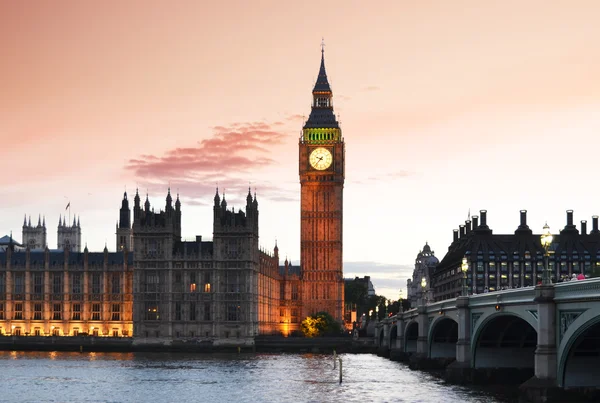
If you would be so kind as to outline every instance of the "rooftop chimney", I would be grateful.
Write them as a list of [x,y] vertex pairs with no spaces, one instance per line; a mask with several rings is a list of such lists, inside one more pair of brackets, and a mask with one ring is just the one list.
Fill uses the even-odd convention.
[[527,224],[527,210],[520,210],[520,224],[515,232],[516,234],[519,233],[524,233],[531,234],[532,232]]
[[487,228],[487,211],[485,210],[480,210],[480,212],[481,222],[480,227],[485,228]]
[[598,228],[598,216],[594,215],[596,216],[592,216],[593,224],[593,228],[591,232],[591,234],[596,234],[600,233],[599,229]]
[[566,211],[567,215],[567,222],[565,226],[560,232],[561,234],[564,233],[575,233],[573,234],[579,233],[578,229],[577,228],[573,223],[573,210],[568,210]]
[[473,215],[475,216],[472,216],[472,227],[474,231],[478,226],[478,222],[479,218],[477,215]]
[[464,238],[466,235],[466,230],[465,225],[461,225],[459,226],[460,230],[460,238]]
[[471,221],[470,220],[466,220],[465,223],[466,230],[466,234],[470,234],[470,233],[472,229],[471,225]]
[[528,227],[527,224],[527,210],[521,210],[520,213],[520,227]]
[[459,230],[455,229],[453,231],[453,242],[454,242],[458,241],[459,237]]
[[581,220],[581,233],[582,235],[586,235],[587,233],[587,221],[585,220]]

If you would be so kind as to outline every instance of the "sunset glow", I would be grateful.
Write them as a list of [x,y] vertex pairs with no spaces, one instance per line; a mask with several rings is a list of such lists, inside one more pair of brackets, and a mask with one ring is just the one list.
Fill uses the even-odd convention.
[[56,225],[67,204],[81,220],[82,239],[92,251],[115,250],[115,227],[123,192],[148,194],[153,207],[163,207],[168,187],[182,199],[183,237],[212,236],[212,200],[217,186],[226,193],[229,206],[243,209],[249,185],[257,193],[260,215],[260,244],[271,251],[277,241],[281,255],[298,264],[300,253],[300,187],[298,175],[298,142],[304,121],[310,112],[311,92],[317,76],[324,36],[327,71],[346,146],[344,214],[344,276],[372,276],[377,293],[396,300],[412,270],[414,259],[426,240],[441,260],[452,239],[452,230],[481,209],[488,210],[488,224],[495,233],[513,233],[519,223],[519,210],[528,209],[530,227],[540,234],[546,220],[553,230],[565,226],[565,210],[573,208],[576,222],[600,213],[595,152],[600,142],[600,54],[598,50],[600,2],[581,0],[575,8],[571,2],[386,1],[373,4],[340,2],[236,2],[226,5],[216,2],[79,2],[75,1],[5,2],[0,6],[0,140],[1,199],[0,210],[0,237],[11,233],[20,242],[24,214],[37,224],[39,214],[47,219],[49,248],[56,248]]

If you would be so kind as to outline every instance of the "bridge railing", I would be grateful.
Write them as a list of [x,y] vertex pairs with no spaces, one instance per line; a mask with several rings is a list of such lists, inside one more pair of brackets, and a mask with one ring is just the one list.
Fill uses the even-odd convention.
[[477,307],[494,305],[499,303],[506,304],[515,304],[532,302],[535,296],[535,290],[533,286],[526,287],[479,294],[469,295],[469,307]]
[[427,305],[427,313],[433,313],[449,309],[456,309],[456,298],[452,298],[452,299],[445,300],[432,303]]
[[583,300],[591,298],[596,298],[600,297],[600,278],[563,282],[555,284],[555,301],[578,300]]

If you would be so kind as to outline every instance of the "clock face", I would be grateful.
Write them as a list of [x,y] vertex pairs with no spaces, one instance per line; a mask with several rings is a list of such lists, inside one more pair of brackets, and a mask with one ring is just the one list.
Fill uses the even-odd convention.
[[312,167],[317,170],[324,170],[331,166],[332,160],[332,156],[331,152],[327,149],[322,147],[320,147],[313,150],[310,155],[309,161]]

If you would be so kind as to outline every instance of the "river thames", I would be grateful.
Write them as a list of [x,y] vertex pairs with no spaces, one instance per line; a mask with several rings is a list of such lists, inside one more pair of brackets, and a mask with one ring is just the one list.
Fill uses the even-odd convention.
[[418,371],[410,371],[406,365],[368,354],[342,354],[343,382],[339,385],[339,368],[333,369],[333,356],[310,354],[240,354],[98,353],[33,352],[0,352],[0,402],[174,402],[324,402],[480,402],[490,403],[507,401],[484,391],[449,385],[431,375]]

